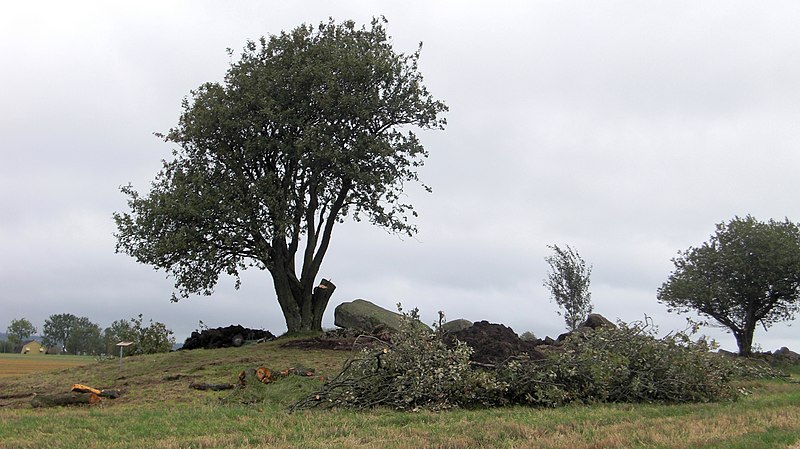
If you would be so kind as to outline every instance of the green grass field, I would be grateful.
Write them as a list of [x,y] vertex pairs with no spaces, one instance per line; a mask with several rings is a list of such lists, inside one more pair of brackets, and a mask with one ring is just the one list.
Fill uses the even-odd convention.
[[84,365],[96,362],[96,357],[86,356],[58,355],[20,354],[0,354],[0,377],[16,376],[34,372],[46,371]]
[[[527,448],[800,448],[800,384],[786,381],[764,381],[741,384],[748,393],[735,402],[673,405],[651,404],[618,404],[574,405],[556,409],[508,408],[407,413],[381,409],[365,412],[341,410],[309,411],[289,415],[285,407],[322,384],[319,378],[288,377],[270,385],[255,384],[243,390],[212,392],[188,389],[189,382],[234,383],[241,369],[263,366],[278,370],[298,365],[315,368],[320,376],[334,376],[347,356],[345,352],[280,348],[279,341],[238,348],[190,351],[126,358],[122,372],[116,360],[97,362],[88,365],[0,379],[0,448],[143,448],[154,449],[201,448]],[[46,409],[31,409],[29,393],[66,392],[74,382],[101,388],[115,387],[123,390],[122,397],[92,406]]]

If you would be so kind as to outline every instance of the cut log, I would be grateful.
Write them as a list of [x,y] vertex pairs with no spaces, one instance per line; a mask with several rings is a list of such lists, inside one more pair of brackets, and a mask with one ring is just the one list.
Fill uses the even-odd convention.
[[75,405],[88,405],[95,404],[101,401],[100,397],[98,395],[91,393],[62,393],[64,394],[50,395],[37,395],[30,401],[33,408],[48,407],[66,406]]
[[239,372],[237,386],[242,387],[253,381],[267,384],[275,382],[281,378],[293,375],[308,377],[312,377],[316,376],[315,369],[299,366],[279,371],[275,371],[263,366],[254,370],[252,369],[247,369]]
[[257,378],[259,382],[264,383],[272,383],[275,379],[275,374],[269,369],[265,367],[259,367],[255,373]]
[[211,384],[191,383],[188,388],[199,390],[205,390],[218,391],[232,389],[236,386],[232,384]]
[[28,392],[26,393],[22,393],[6,394],[0,395],[0,399],[16,399],[28,397],[33,395],[36,394],[32,392]]
[[118,398],[121,394],[120,390],[114,389],[97,389],[86,385],[80,384],[73,384],[71,391],[78,393],[89,393],[94,394],[100,397],[114,399]]
[[316,373],[314,368],[308,368],[300,366],[295,366],[297,367],[290,368],[286,371],[286,375],[294,375],[306,377],[314,377]]
[[91,393],[96,395],[100,395],[101,394],[101,390],[81,384],[73,384],[71,390],[72,392],[85,393]]
[[101,389],[100,392],[99,396],[102,398],[116,399],[117,398],[121,395],[121,391],[117,389]]

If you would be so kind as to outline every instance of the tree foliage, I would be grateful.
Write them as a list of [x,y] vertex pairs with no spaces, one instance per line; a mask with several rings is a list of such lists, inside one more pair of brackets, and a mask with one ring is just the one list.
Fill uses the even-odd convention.
[[104,349],[101,336],[101,329],[99,325],[92,322],[88,317],[79,317],[73,323],[70,329],[69,335],[66,340],[65,345],[66,352],[70,354],[91,355],[97,355],[102,353]]
[[669,306],[671,311],[684,312],[695,311],[714,320],[731,331],[735,337],[741,355],[750,355],[755,328],[759,323],[766,329],[775,323],[792,319],[800,306],[798,295],[800,291],[800,228],[789,220],[761,222],[749,215],[744,218],[736,217],[728,223],[719,223],[709,241],[698,247],[691,247],[672,260],[676,268],[658,291],[658,300]]
[[175,343],[172,330],[168,329],[164,323],[154,322],[151,318],[148,325],[144,325],[143,314],[128,320],[115,320],[110,327],[106,328],[103,334],[107,353],[112,354],[117,351],[116,344],[122,341],[126,341],[134,343],[125,351],[126,355],[150,354],[170,351]]
[[13,319],[7,329],[7,337],[13,348],[20,346],[24,341],[37,332],[37,330],[30,321],[25,318]]
[[74,314],[65,313],[63,314],[55,314],[51,315],[46,319],[42,330],[43,334],[43,341],[44,345],[50,348],[56,348],[60,351],[65,351],[65,346],[75,322],[77,318]]
[[479,384],[479,379],[471,369],[469,360],[472,349],[460,341],[453,347],[448,346],[441,337],[442,313],[439,325],[432,330],[426,326],[420,326],[418,310],[414,309],[409,312],[403,312],[399,331],[393,335],[390,342],[379,342],[379,346],[368,345],[359,352],[358,356],[348,361],[340,374],[325,385],[322,390],[294,405],[292,410],[321,406],[335,406],[363,409],[381,406],[404,410],[417,410],[422,408],[438,410],[461,406],[471,402],[482,388]]
[[570,330],[575,330],[588,314],[592,313],[591,295],[589,288],[590,284],[591,266],[587,267],[585,262],[578,253],[568,245],[563,249],[557,245],[547,245],[554,253],[545,259],[549,266],[549,271],[547,277],[544,281],[544,286],[550,290],[552,299],[556,302],[563,311],[566,324]]
[[100,327],[86,317],[78,317],[72,314],[66,313],[51,315],[45,322],[43,329],[43,339],[44,345],[71,354],[100,354],[103,350]]
[[118,353],[119,349],[116,345],[123,341],[130,342],[134,340],[133,327],[130,320],[115,320],[110,326],[104,329],[103,334],[103,340],[106,354],[112,355]]
[[369,27],[358,27],[351,21],[322,23],[317,27],[306,25],[247,44],[238,61],[232,63],[222,83],[205,83],[185,99],[179,124],[162,137],[177,146],[173,160],[165,161],[148,194],[141,195],[131,186],[123,187],[131,213],[116,213],[117,249],[174,276],[177,295],[211,294],[221,273],[238,277],[242,270],[251,267],[269,271],[290,333],[321,330],[321,319],[334,285],[327,283],[317,287],[316,279],[331,239],[334,225],[348,217],[368,220],[395,233],[415,234],[416,228],[408,218],[416,213],[403,197],[405,184],[419,181],[416,171],[428,154],[410,127],[441,130],[446,122],[438,116],[448,109],[425,89],[417,63],[421,51],[408,54],[396,53],[384,28],[385,20],[374,19]]

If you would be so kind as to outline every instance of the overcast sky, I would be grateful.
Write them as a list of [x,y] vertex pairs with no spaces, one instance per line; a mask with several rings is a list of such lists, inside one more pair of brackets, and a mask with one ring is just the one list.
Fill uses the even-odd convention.
[[[334,306],[361,297],[393,310],[396,303],[419,308],[428,323],[443,309],[449,318],[497,321],[541,337],[563,333],[564,323],[542,282],[547,272],[547,244],[572,245],[593,268],[591,292],[596,311],[613,320],[635,321],[650,315],[663,333],[684,327],[686,317],[669,314],[655,294],[670,273],[676,252],[707,241],[716,224],[742,215],[800,221],[800,150],[800,3],[793,1],[598,1],[453,2],[373,1],[268,2],[262,1],[13,2],[0,5],[0,289],[0,332],[15,318],[27,318],[40,330],[48,315],[65,312],[87,317],[104,327],[139,314],[167,324],[182,342],[201,320],[211,327],[238,324],[282,333],[286,328],[267,272],[248,272],[239,291],[227,280],[212,295],[170,303],[172,280],[123,254],[115,254],[113,212],[128,210],[119,187],[130,182],[143,193],[173,148],[152,135],[177,124],[181,100],[202,83],[221,80],[231,61],[225,48],[240,50],[247,40],[331,18],[367,23],[375,15],[385,15],[397,52],[411,52],[424,41],[420,67],[430,92],[449,106],[447,130],[421,133],[430,157],[419,175],[434,192],[407,191],[420,214],[418,237],[404,240],[362,222],[340,224],[320,274],[338,285],[323,324],[332,328]],[[776,325],[767,332],[757,328],[755,340],[763,349],[800,348],[797,326]],[[735,349],[734,338],[717,329],[703,329],[728,349]]]

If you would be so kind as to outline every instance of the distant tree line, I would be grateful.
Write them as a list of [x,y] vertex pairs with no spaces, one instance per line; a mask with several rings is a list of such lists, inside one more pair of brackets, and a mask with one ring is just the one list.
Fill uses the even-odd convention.
[[[164,352],[170,351],[175,343],[173,332],[162,323],[151,320],[145,324],[142,315],[126,320],[122,319],[114,321],[111,326],[103,329],[87,317],[78,317],[69,313],[50,315],[42,328],[42,344],[48,348],[48,353],[83,355],[92,355],[115,354],[117,350],[116,345],[121,341],[128,341],[134,343],[125,351],[125,355],[131,355]],[[27,318],[13,319],[7,330],[7,340],[0,342],[0,352],[15,353],[20,351],[23,343],[37,333],[37,329]]]

